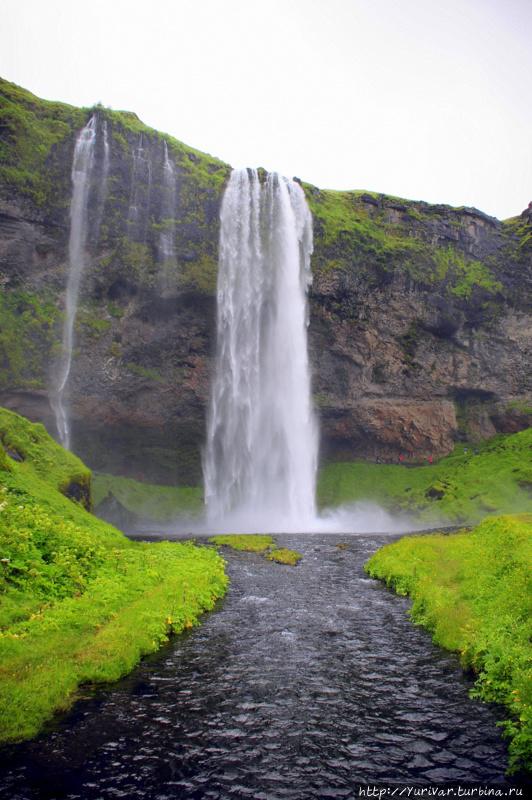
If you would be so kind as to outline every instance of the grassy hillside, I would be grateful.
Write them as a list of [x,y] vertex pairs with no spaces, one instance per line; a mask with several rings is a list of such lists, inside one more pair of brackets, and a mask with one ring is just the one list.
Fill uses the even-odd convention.
[[60,195],[63,203],[69,198],[70,180],[70,163],[65,171],[58,163],[59,149],[72,140],[73,134],[85,125],[91,113],[96,110],[112,124],[116,141],[127,149],[126,133],[144,134],[150,137],[165,139],[176,160],[196,181],[199,186],[207,185],[217,188],[223,185],[229,169],[228,165],[181,142],[170,136],[162,134],[147,126],[132,112],[114,111],[97,105],[91,109],[74,107],[64,103],[43,100],[22,87],[0,78],[0,183],[9,190],[13,190],[31,200],[38,206],[55,206]]
[[130,478],[99,473],[94,475],[93,482],[93,495],[95,514],[99,512],[110,499],[114,498],[122,508],[140,520],[147,520],[160,523],[167,523],[179,516],[192,516],[201,512],[203,508],[203,491],[201,487],[183,487],[163,486],[143,483]]
[[321,470],[318,485],[318,502],[321,507],[335,506],[361,500],[372,500],[392,511],[414,512],[426,522],[446,520],[459,523],[478,521],[490,513],[532,512],[532,427],[517,434],[496,437],[481,445],[457,447],[453,454],[432,465],[413,467],[398,465],[369,464],[362,462],[329,464]]
[[383,580],[400,594],[409,594],[413,600],[411,615],[413,621],[428,628],[438,645],[459,652],[464,667],[472,669],[478,674],[474,695],[484,700],[503,704],[509,712],[504,731],[510,738],[510,768],[532,767],[532,682],[530,637],[532,633],[530,565],[532,561],[532,515],[488,517],[471,533],[406,537],[379,550],[367,563],[366,570],[372,576]]
[[[377,285],[391,272],[398,270],[421,286],[434,289],[454,301],[468,301],[473,298],[481,304],[491,303],[505,293],[505,288],[497,277],[496,263],[491,259],[479,260],[464,252],[463,248],[449,237],[441,244],[435,244],[429,232],[435,224],[443,225],[457,234],[466,231],[469,219],[464,209],[409,200],[371,192],[320,190],[305,183],[306,198],[313,213],[316,243],[314,265],[317,270],[331,270],[350,271],[354,268],[372,284]],[[511,230],[516,237],[520,235],[520,229]]]
[[78,501],[69,499],[63,492],[77,493],[71,488],[81,486],[80,500],[89,503],[90,472],[75,456],[64,451],[50,439],[41,425],[34,425],[15,414],[2,410],[0,414],[0,741],[17,741],[34,735],[54,711],[67,707],[75,698],[80,683],[115,680],[132,669],[143,655],[155,651],[171,632],[179,632],[196,624],[201,613],[212,607],[228,586],[223,561],[213,549],[196,547],[189,543],[133,543],[111,526],[91,515]]

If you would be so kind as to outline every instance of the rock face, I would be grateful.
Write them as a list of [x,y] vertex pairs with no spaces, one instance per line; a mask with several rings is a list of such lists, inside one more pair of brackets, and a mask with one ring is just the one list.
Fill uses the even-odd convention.
[[[530,306],[532,227],[526,215],[504,224],[471,209],[454,209],[360,194],[336,193],[336,198],[319,192],[309,194],[316,220],[315,279],[312,302],[311,335],[317,397],[326,434],[323,454],[348,459],[353,451],[370,459],[418,459],[450,452],[456,439],[484,438],[530,424]],[[340,229],[328,206],[343,201],[344,215]]]
[[[201,478],[201,452],[215,338],[216,281],[219,207],[230,167],[144,126],[134,115],[99,108],[86,111],[40,100],[7,82],[0,81],[0,285],[0,403],[56,430],[48,399],[53,367],[59,355],[68,261],[70,171],[76,134],[95,113],[98,133],[94,182],[89,199],[89,251],[76,322],[75,351],[68,387],[74,450],[93,468],[163,483],[197,484]],[[532,224],[529,214],[502,223],[473,209],[456,209],[359,192],[324,192],[303,183],[314,218],[315,245],[309,331],[315,401],[321,420],[321,451],[323,459],[417,460],[450,452],[456,440],[482,438],[530,425],[530,310],[527,305],[532,279]]]

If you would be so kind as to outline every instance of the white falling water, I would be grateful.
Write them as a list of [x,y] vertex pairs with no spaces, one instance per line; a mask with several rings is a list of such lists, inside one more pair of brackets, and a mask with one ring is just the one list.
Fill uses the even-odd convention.
[[217,358],[210,405],[204,466],[208,522],[210,527],[235,530],[306,530],[315,526],[315,487],[318,441],[318,432],[311,401],[311,386],[307,344],[307,289],[311,280],[312,220],[301,186],[274,173],[268,176],[263,187],[255,170],[234,170],[222,203],[218,284]]
[[94,115],[78,135],[75,146],[71,175],[72,181],[72,192],[70,210],[70,230],[68,251],[69,255],[69,268],[66,295],[65,317],[62,340],[62,354],[56,379],[56,386],[51,399],[51,404],[55,414],[58,433],[61,444],[66,448],[70,449],[70,427],[64,399],[64,394],[71,368],[74,339],[74,326],[78,303],[80,283],[85,264],[85,250],[88,222],[88,202],[94,158],[94,149],[96,138],[96,119]]
[[100,230],[104,209],[108,191],[108,178],[110,166],[110,148],[108,134],[108,128],[107,121],[104,119],[101,125],[103,150],[102,169],[98,185],[97,206],[96,218],[94,228],[94,238],[96,243],[99,240]]
[[149,146],[145,149],[143,133],[140,133],[137,146],[133,151],[133,166],[132,170],[130,199],[127,223],[128,235],[130,239],[140,242],[145,242],[147,233],[152,177],[152,171]]
[[176,201],[176,179],[174,166],[169,157],[167,143],[164,141],[163,184],[163,191],[161,209],[161,215],[163,227],[160,232],[158,248],[159,252],[159,257],[162,262],[168,261],[174,258],[175,252],[175,224],[174,220]]

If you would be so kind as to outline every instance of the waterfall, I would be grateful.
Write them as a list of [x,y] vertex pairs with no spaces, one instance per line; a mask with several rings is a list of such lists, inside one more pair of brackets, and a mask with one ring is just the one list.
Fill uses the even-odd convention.
[[233,530],[302,530],[312,525],[316,515],[315,498],[318,434],[311,401],[311,386],[307,344],[307,290],[311,280],[312,219],[300,185],[276,174],[269,174],[263,186],[255,170],[234,170],[223,198],[221,214],[217,323],[217,357],[210,402],[204,470],[208,523],[214,527],[228,525]]
[[108,136],[108,128],[107,121],[104,119],[101,125],[102,135],[102,144],[103,152],[101,173],[98,184],[97,203],[96,218],[94,226],[94,240],[97,244],[99,240],[101,223],[103,218],[103,214],[108,190],[108,178],[110,166],[110,148]]
[[149,211],[152,176],[152,170],[149,149],[145,151],[143,134],[141,133],[136,147],[133,152],[133,164],[131,182],[130,200],[128,213],[127,228],[129,238],[135,241],[144,243],[146,239],[149,216]]
[[66,302],[62,341],[62,354],[56,378],[56,386],[51,398],[52,408],[55,414],[58,433],[61,444],[66,448],[70,449],[70,429],[67,412],[64,401],[64,393],[71,369],[74,338],[74,325],[77,309],[80,283],[85,264],[85,250],[88,222],[88,202],[94,158],[94,149],[96,138],[96,117],[92,116],[87,124],[78,135],[75,146],[71,173],[72,185],[72,192],[70,208],[70,229],[68,250],[69,258],[69,269],[66,293]]
[[163,178],[163,187],[161,210],[161,222],[162,226],[159,237],[158,249],[159,253],[159,258],[163,263],[174,258],[175,252],[175,225],[176,189],[176,179],[174,166],[169,157],[167,144],[165,140],[164,145]]

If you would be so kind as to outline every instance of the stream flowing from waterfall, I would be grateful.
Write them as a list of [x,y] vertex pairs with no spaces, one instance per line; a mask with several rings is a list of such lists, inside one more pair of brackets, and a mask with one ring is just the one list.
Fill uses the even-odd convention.
[[65,312],[62,341],[62,352],[56,375],[55,385],[51,393],[51,405],[55,415],[57,430],[60,442],[63,447],[70,450],[71,440],[71,432],[64,394],[70,374],[72,363],[74,340],[74,325],[77,312],[81,278],[85,267],[86,255],[85,251],[88,227],[88,203],[94,159],[94,153],[96,138],[96,116],[92,116],[86,125],[79,133],[75,144],[71,174],[72,184],[72,192],[70,210],[70,228],[68,249],[69,267],[66,291]]
[[217,354],[208,421],[206,454],[204,461],[205,491],[209,525],[228,526],[233,530],[304,530],[314,520],[318,433],[311,401],[310,371],[307,349],[307,290],[311,279],[312,219],[301,186],[273,172],[262,181],[256,169],[233,170],[222,202],[217,300]]
[[278,536],[278,545],[296,548],[304,557],[296,568],[273,564],[258,554],[226,552],[231,587],[216,611],[205,616],[199,628],[175,638],[120,683],[82,692],[88,697],[34,741],[0,751],[0,799],[5,800],[204,800],[323,800],[327,798],[358,798],[358,785],[407,785],[433,790],[436,785],[495,784],[505,792],[506,746],[496,722],[505,711],[468,698],[471,683],[460,668],[458,657],[436,648],[427,632],[411,624],[406,612],[410,603],[364,575],[362,564],[391,537],[310,535]]

